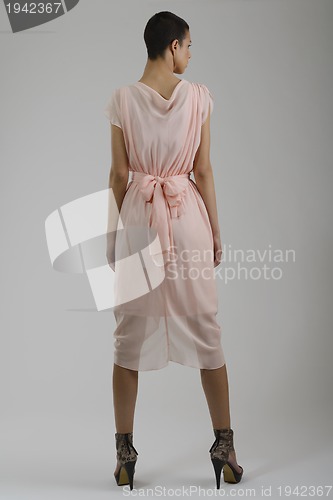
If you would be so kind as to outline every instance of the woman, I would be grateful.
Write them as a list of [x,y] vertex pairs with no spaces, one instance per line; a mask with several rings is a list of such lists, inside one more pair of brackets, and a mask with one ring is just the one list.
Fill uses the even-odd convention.
[[[213,108],[212,96],[205,85],[176,78],[174,74],[183,74],[189,62],[191,41],[189,27],[185,21],[171,12],[165,11],[156,14],[148,21],[144,33],[148,59],[141,79],[133,84],[119,88],[114,91],[105,111],[111,123],[112,137],[112,162],[109,183],[120,213],[109,225],[118,231],[108,232],[107,256],[110,265],[116,274],[116,304],[114,311],[116,321],[113,378],[113,394],[116,428],[117,465],[114,475],[118,485],[130,484],[133,489],[133,477],[138,453],[133,445],[133,423],[138,384],[138,371],[160,369],[171,361],[200,369],[202,384],[211,416],[215,440],[209,451],[216,475],[216,484],[219,489],[222,468],[225,481],[235,483],[241,480],[243,469],[238,465],[233,444],[233,431],[230,426],[228,383],[225,360],[221,344],[221,328],[216,321],[217,307],[217,295],[214,269],[220,262],[222,254],[212,167],[209,159],[210,139],[210,113]],[[132,179],[128,185],[128,171],[132,171]],[[163,279],[157,280],[157,270],[162,274]],[[189,177],[192,170],[196,183]]]

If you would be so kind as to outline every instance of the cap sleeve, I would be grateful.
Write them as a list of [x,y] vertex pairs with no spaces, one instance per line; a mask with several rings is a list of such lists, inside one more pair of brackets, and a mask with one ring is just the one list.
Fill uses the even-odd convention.
[[104,110],[104,115],[108,118],[111,123],[121,128],[122,128],[121,117],[119,102],[119,89],[115,89],[112,94],[111,97],[107,103],[106,107]]
[[202,84],[200,84],[201,89],[202,107],[202,125],[204,124],[208,116],[209,108],[210,106],[210,113],[211,115],[214,107],[213,95],[212,94],[206,85]]

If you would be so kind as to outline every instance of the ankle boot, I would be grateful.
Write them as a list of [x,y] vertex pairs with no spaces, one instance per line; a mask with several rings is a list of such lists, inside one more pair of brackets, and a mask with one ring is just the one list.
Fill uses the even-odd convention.
[[117,453],[117,462],[121,465],[119,470],[117,474],[114,474],[116,481],[119,486],[130,484],[130,489],[133,490],[133,480],[137,458],[138,453],[133,445],[133,432],[123,434],[115,432],[115,436]]
[[233,440],[233,430],[230,428],[226,428],[222,429],[214,429],[215,440],[210,449],[211,459],[214,468],[216,479],[216,488],[220,490],[220,480],[222,468],[223,468],[224,480],[225,482],[238,483],[241,479],[243,472],[243,468],[241,472],[237,472],[228,460],[229,452],[234,451]]

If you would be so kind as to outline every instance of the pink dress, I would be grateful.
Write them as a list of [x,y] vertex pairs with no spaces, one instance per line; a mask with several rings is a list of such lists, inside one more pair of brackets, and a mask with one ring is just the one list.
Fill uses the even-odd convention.
[[106,106],[105,114],[112,123],[122,129],[129,162],[130,179],[121,208],[115,248],[115,305],[113,309],[117,325],[114,334],[114,363],[129,369],[141,371],[161,369],[171,361],[195,368],[215,369],[225,365],[225,360],[221,342],[221,328],[216,319],[218,305],[216,282],[214,274],[213,237],[207,209],[194,181],[190,177],[196,152],[200,144],[201,128],[213,106],[212,94],[204,84],[195,83],[182,79],[175,88],[170,99],[166,99],[148,85],[138,82],[114,90]]

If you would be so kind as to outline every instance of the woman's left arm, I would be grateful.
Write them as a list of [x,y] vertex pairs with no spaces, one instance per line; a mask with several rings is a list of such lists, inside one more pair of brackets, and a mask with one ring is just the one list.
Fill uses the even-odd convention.
[[[115,248],[116,232],[118,224],[119,215],[127,187],[129,174],[129,163],[122,129],[114,124],[111,124],[111,146],[112,160],[109,177],[109,205],[108,216],[107,239],[107,258],[110,266],[114,271],[115,253]],[[112,210],[113,205],[115,200],[117,210]]]

